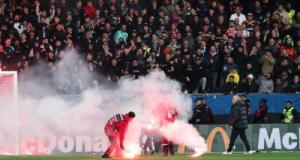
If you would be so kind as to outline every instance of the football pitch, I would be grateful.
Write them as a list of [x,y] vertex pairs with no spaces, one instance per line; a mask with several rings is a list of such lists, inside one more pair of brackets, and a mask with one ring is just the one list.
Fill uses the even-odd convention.
[[[138,158],[134,158],[137,160],[188,160],[192,159],[203,160],[299,160],[300,158],[300,152],[267,152],[265,153],[257,153],[250,155],[245,155],[241,153],[236,153],[232,155],[226,155],[226,156],[219,153],[214,153],[206,154],[199,158],[191,158],[187,155],[183,154],[179,154],[171,157],[164,157],[161,155],[154,155],[142,156]],[[55,160],[101,160],[100,156],[92,155],[69,155],[65,156],[13,156],[0,156],[0,160]]]

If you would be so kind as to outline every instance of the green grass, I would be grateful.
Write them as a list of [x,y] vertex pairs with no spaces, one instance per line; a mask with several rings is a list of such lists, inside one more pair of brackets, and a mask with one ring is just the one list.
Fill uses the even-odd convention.
[[[206,154],[199,158],[191,158],[187,155],[177,155],[172,157],[168,157],[166,158],[161,155],[145,156],[140,157],[135,159],[144,160],[162,160],[160,159],[167,160],[188,160],[192,159],[203,160],[299,160],[300,158],[300,152],[270,152],[268,153],[256,153],[252,155],[245,155],[240,153],[236,153],[232,155],[227,155],[225,156],[219,153],[216,153]],[[99,156],[91,155],[69,155],[65,156],[19,156],[21,157],[13,156],[0,156],[0,160],[53,160],[100,160]]]

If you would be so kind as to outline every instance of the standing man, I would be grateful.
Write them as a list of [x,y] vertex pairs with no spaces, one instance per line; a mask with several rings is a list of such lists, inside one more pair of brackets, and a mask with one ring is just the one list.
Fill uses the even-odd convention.
[[193,109],[193,113],[192,117],[189,122],[193,124],[210,124],[214,123],[214,117],[212,112],[210,108],[206,103],[205,99],[202,97],[200,97],[196,102],[196,106],[194,110]]
[[[164,125],[166,125],[172,123],[174,123],[176,119],[176,118],[178,115],[178,113],[175,108],[167,108],[167,110],[163,111],[163,118],[161,122],[162,127]],[[168,154],[172,155],[173,157],[174,153],[174,142],[170,140],[166,137],[163,136],[162,139],[162,147],[164,156],[168,156]]]
[[243,101],[246,108],[248,120],[249,123],[250,119],[251,111],[252,107],[249,99],[248,99],[246,94],[242,94],[244,95],[240,95],[242,101]]
[[[147,128],[143,128],[141,132],[142,132],[140,138],[140,145],[143,150],[143,154],[146,155],[147,153],[147,149],[149,149],[151,155],[153,155],[155,153],[154,138],[154,132],[156,132],[152,129],[154,128],[146,127]],[[145,137],[146,139],[144,142]]]
[[283,110],[282,114],[281,115],[282,122],[286,124],[292,124],[295,120],[295,119],[297,112],[293,105],[291,101],[287,101],[284,109]]
[[267,101],[266,99],[261,99],[259,102],[259,106],[257,110],[255,112],[254,123],[265,123],[267,119],[268,110]]
[[232,106],[230,115],[229,120],[229,125],[231,129],[232,127],[232,132],[231,134],[229,148],[228,146],[227,151],[223,152],[223,154],[232,154],[232,149],[234,145],[236,139],[239,135],[242,140],[245,146],[246,150],[245,154],[250,154],[254,153],[254,152],[250,150],[250,146],[246,136],[246,134],[245,132],[248,127],[247,109],[246,108],[244,103],[240,96],[236,95],[234,95],[232,99]]
[[117,114],[108,120],[108,121],[105,126],[105,133],[107,136],[110,142],[110,146],[109,147],[102,157],[103,158],[109,158],[120,157],[122,156],[122,152],[124,149],[123,142],[128,125],[133,118],[135,117],[135,113],[131,111],[126,114]]

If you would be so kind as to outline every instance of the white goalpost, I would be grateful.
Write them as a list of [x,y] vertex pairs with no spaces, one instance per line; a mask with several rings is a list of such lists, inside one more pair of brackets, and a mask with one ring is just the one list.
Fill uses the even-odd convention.
[[19,119],[18,96],[18,81],[17,72],[15,71],[1,71],[0,69],[0,112],[1,110],[0,117],[1,115],[0,120],[2,120],[0,127],[0,133],[2,137],[2,144],[0,147],[0,154],[13,155],[19,155],[20,153],[20,147],[19,124]]

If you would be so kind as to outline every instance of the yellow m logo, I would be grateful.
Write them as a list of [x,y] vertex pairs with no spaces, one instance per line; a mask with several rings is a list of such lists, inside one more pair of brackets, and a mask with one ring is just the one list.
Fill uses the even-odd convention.
[[[219,127],[217,127],[213,129],[209,134],[207,140],[207,144],[208,152],[211,152],[212,148],[213,141],[217,133],[220,133],[224,143],[224,149],[225,151],[228,147],[229,143],[229,138],[226,132],[223,128]],[[177,152],[180,153],[184,153],[185,147],[184,145],[179,145]]]
[[224,144],[224,149],[226,150],[228,148],[229,142],[229,138],[226,132],[223,128],[219,127],[217,127],[213,129],[208,136],[207,141],[208,152],[211,152],[213,141],[214,139],[216,134],[219,133],[221,134]]

